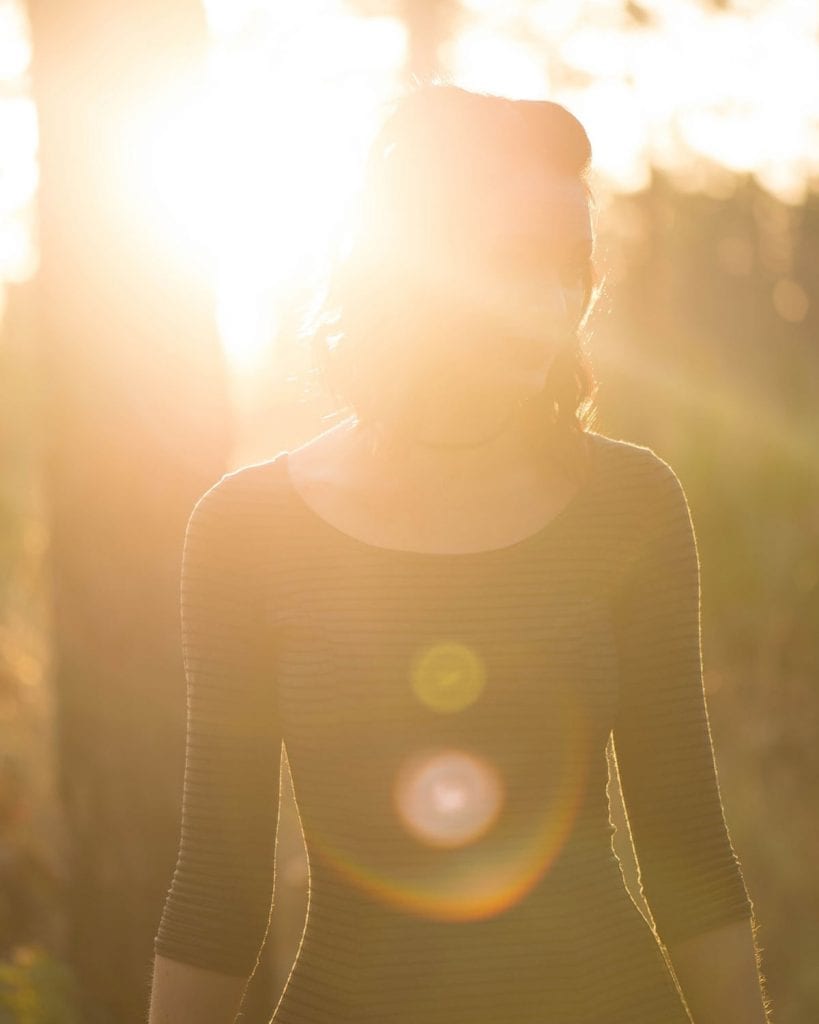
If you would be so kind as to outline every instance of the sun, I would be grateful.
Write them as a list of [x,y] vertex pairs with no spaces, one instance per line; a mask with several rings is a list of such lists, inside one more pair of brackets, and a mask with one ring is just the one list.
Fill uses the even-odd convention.
[[[290,20],[303,29],[289,38],[286,57],[268,52],[273,36],[235,43],[235,21],[212,18],[227,34],[212,39],[207,71],[193,86],[190,80],[169,84],[153,102],[143,96],[133,118],[130,175],[142,196],[141,209],[173,226],[178,242],[207,261],[214,278],[216,313],[221,337],[233,370],[252,372],[275,336],[277,321],[290,289],[300,286],[324,264],[331,241],[344,219],[358,184],[367,147],[378,125],[382,105],[395,87],[395,78],[403,63],[404,30],[394,18],[375,26],[358,17],[339,15],[330,27],[341,46],[324,45],[306,16]],[[373,50],[373,28],[380,34],[381,49]],[[373,53],[379,54],[380,68],[372,68]]]

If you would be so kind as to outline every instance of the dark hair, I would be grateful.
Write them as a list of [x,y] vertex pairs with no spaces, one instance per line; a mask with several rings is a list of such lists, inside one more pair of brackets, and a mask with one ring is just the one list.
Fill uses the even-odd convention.
[[[564,107],[554,102],[515,100],[436,82],[417,85],[394,105],[371,146],[349,232],[339,243],[323,295],[305,324],[316,367],[336,399],[353,408],[359,420],[386,427],[391,441],[412,423],[414,389],[423,385],[412,375],[411,360],[429,337],[424,325],[445,323],[449,309],[443,280],[451,244],[465,237],[482,187],[493,181],[503,184],[504,171],[533,158],[548,171],[580,180],[593,204],[587,178],[591,162],[591,145],[582,124]],[[593,421],[595,381],[580,335],[601,288],[590,260],[583,314],[570,344],[556,356],[542,392],[526,404],[534,442],[573,463],[578,441]]]

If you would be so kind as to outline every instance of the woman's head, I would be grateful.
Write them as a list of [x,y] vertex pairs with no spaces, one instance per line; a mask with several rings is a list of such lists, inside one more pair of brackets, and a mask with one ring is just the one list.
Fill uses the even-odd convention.
[[564,107],[545,101],[516,101],[437,84],[421,86],[399,100],[372,145],[351,232],[337,261],[314,338],[319,365],[332,390],[353,407],[360,421],[376,423],[392,439],[420,433],[442,401],[453,418],[482,412],[488,424],[494,414],[523,405],[531,421],[534,441],[571,440],[579,435],[590,407],[592,379],[580,347],[579,331],[595,294],[588,175],[592,150],[583,127]]

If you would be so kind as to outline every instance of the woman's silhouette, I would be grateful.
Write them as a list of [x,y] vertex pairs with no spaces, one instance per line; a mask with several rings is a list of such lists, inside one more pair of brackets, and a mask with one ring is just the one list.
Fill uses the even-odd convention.
[[[353,234],[340,258],[315,335],[321,370],[353,415],[293,452],[226,474],[198,500],[187,527],[182,574],[183,645],[188,685],[188,739],[179,858],[157,935],[150,1024],[230,1022],[264,938],[271,902],[281,743],[285,744],[310,859],[310,904],[300,951],[274,1015],[277,1024],[592,1024],[684,1024],[690,1018],[665,955],[668,951],[695,1023],[765,1020],[754,954],[751,905],[723,818],[701,679],[698,559],[687,504],[675,473],[651,450],[590,431],[592,380],[578,340],[595,292],[587,133],[566,109],[554,103],[513,101],[440,84],[419,87],[398,102],[372,147]],[[611,733],[653,929],[629,896],[613,847],[607,796],[606,746]]]

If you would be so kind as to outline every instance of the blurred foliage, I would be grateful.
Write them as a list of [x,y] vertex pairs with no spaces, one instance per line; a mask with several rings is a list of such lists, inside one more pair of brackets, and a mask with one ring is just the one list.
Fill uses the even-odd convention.
[[80,1024],[76,986],[70,971],[65,965],[41,948],[35,946],[18,948],[10,961],[0,963],[0,1024]]
[[0,873],[0,1022],[72,1022],[66,999],[65,969],[55,958],[62,930],[62,869],[63,847],[53,774],[52,701],[46,684],[49,642],[47,544],[41,483],[42,461],[38,416],[40,398],[32,353],[31,287],[25,284],[12,290],[0,340],[0,611]]

